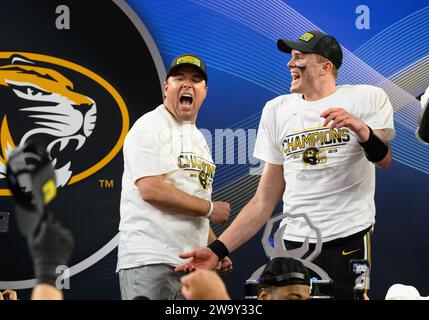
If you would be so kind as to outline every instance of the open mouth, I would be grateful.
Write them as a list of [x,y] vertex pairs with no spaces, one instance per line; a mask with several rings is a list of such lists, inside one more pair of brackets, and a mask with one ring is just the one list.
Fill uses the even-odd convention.
[[300,75],[297,73],[291,73],[292,80],[294,81],[300,79]]
[[188,94],[184,94],[180,96],[180,103],[184,105],[191,105],[193,101],[193,99],[192,95]]

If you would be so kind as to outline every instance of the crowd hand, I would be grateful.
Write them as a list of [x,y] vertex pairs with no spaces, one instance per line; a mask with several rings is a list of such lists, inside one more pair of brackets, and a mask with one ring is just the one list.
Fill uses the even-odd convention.
[[181,279],[182,286],[181,291],[184,297],[188,300],[226,300],[230,299],[226,289],[225,285],[217,273],[211,270],[198,270],[194,272],[184,276]]
[[31,254],[33,259],[34,269],[36,277],[40,283],[46,283],[54,285],[57,277],[56,268],[60,265],[67,265],[73,249],[74,243],[73,237],[70,231],[62,227],[59,222],[54,220],[52,214],[48,214],[47,218],[41,223],[40,227],[33,236],[28,238],[28,242]]
[[223,276],[229,273],[233,270],[233,265],[231,260],[229,257],[225,257],[222,261],[218,262],[218,266],[216,268],[217,273],[222,276]]
[[190,260],[175,269],[176,272],[182,271],[189,272],[193,271],[197,269],[203,269],[214,270],[217,265],[219,260],[216,254],[210,249],[206,247],[198,248],[188,252],[180,254],[179,257],[183,259],[191,258]]
[[229,203],[220,201],[214,201],[213,204],[213,211],[210,217],[209,216],[210,221],[211,221],[218,224],[223,224],[227,221],[230,214],[231,208]]
[[2,292],[0,292],[0,300],[18,300],[16,291],[8,289]]
[[359,142],[364,142],[368,140],[370,132],[366,124],[360,119],[355,117],[348,112],[342,108],[330,108],[321,113],[321,117],[325,118],[323,125],[323,127],[327,126],[330,122],[330,129],[336,129],[346,127],[352,130],[355,134]]

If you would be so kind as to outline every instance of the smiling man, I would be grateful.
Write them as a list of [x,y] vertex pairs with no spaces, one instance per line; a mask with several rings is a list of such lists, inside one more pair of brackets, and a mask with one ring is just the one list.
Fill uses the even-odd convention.
[[[209,227],[209,220],[216,223],[225,223],[230,213],[230,206],[227,202],[211,201],[212,186],[215,168],[206,140],[195,124],[199,110],[207,94],[207,75],[205,62],[195,55],[185,54],[175,58],[169,68],[164,86],[164,103],[137,120],[127,135],[123,146],[124,160],[120,211],[121,215],[117,270],[119,274],[122,299],[133,299],[137,297],[145,297],[151,299],[182,299],[180,278],[183,274],[174,272],[174,268],[183,263],[178,254],[196,247],[206,245],[214,240],[215,236]],[[224,274],[232,269],[231,261],[226,257],[219,266],[219,271]]]
[[[218,239],[206,248],[201,248],[182,254],[181,258],[193,258],[183,266],[177,269],[212,268],[220,259],[255,235],[270,217],[278,202],[283,199],[283,211],[293,214],[306,213],[316,227],[320,229],[323,242],[322,252],[314,262],[328,273],[335,283],[334,299],[352,299],[355,276],[349,272],[349,262],[351,258],[371,260],[369,235],[375,222],[375,167],[388,168],[393,158],[388,141],[394,137],[393,110],[388,97],[382,89],[367,85],[336,85],[336,79],[343,57],[341,46],[334,37],[318,31],[305,32],[297,41],[279,39],[277,43],[278,49],[292,55],[288,65],[291,76],[291,94],[282,95],[268,102],[263,109],[253,156],[266,162],[265,166],[255,195]],[[288,219],[281,224],[287,223],[283,238],[287,249],[298,248],[309,237],[310,249],[314,251],[316,236],[302,219]]]

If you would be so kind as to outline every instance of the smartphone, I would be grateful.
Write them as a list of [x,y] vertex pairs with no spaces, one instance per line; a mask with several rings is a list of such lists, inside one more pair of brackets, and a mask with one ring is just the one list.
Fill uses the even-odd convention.
[[370,268],[368,260],[364,259],[351,259],[350,262],[350,272],[354,274],[362,274],[370,270]]
[[10,213],[8,212],[0,212],[0,233],[2,232],[4,233],[9,231],[9,217]]

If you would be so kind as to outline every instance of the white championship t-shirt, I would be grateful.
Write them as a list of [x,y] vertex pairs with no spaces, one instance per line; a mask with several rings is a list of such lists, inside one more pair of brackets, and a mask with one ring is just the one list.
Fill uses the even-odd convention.
[[194,124],[184,124],[177,122],[164,106],[160,106],[138,119],[126,136],[123,149],[124,159],[124,171],[122,181],[122,188],[120,209],[121,219],[119,228],[120,234],[118,249],[118,261],[117,270],[135,267],[143,265],[161,263],[177,266],[181,265],[185,260],[179,259],[178,254],[207,245],[209,221],[206,217],[193,217],[172,212],[165,212],[144,201],[141,197],[135,183],[139,179],[145,177],[166,174],[166,180],[188,194],[207,200],[211,199],[213,177],[215,172],[215,166],[211,157],[209,148],[204,137]]
[[[255,157],[272,164],[283,165],[284,177],[286,183],[283,198],[284,205],[283,210],[291,214],[306,213],[314,225],[320,229],[324,242],[348,236],[365,229],[375,223],[375,206],[374,202],[375,180],[375,166],[366,157],[353,132],[346,127],[332,130],[328,126],[322,127],[324,119],[319,115],[328,108],[341,107],[363,121],[374,130],[382,129],[389,140],[395,136],[393,124],[393,110],[388,98],[382,89],[366,85],[338,86],[336,92],[325,98],[315,101],[305,101],[300,94],[283,95],[268,102],[264,108],[261,118],[254,154]],[[283,219],[282,224],[287,223],[284,238],[291,241],[302,241],[308,235],[311,243],[316,241],[315,234],[306,224],[303,219]]]

